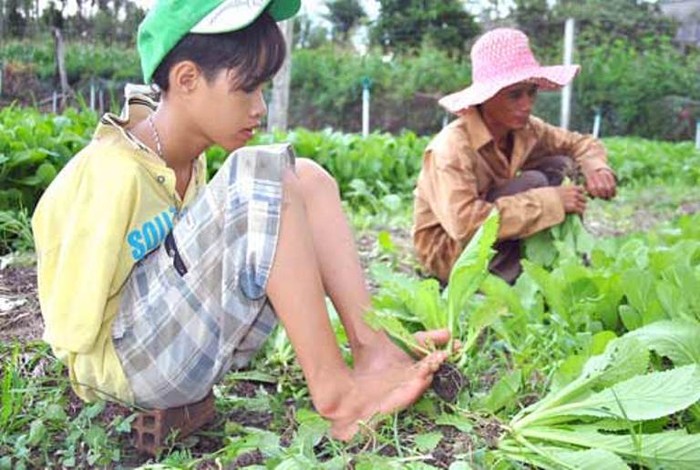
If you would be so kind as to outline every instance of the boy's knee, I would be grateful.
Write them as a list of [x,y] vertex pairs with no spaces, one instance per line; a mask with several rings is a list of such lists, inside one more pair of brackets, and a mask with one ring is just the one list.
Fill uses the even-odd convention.
[[301,186],[305,192],[312,192],[316,193],[320,191],[327,193],[339,194],[339,187],[336,181],[323,167],[313,160],[302,158],[296,160],[296,173],[300,181]]
[[282,185],[284,189],[285,199],[293,198],[291,199],[301,198],[302,194],[303,194],[302,185],[300,180],[294,169],[290,168],[286,168],[282,174]]

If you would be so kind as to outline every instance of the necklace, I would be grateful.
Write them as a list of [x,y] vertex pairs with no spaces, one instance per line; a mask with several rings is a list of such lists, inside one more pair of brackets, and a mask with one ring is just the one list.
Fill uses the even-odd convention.
[[[153,137],[155,141],[156,147],[156,152],[159,158],[167,165],[167,162],[164,157],[162,143],[158,132],[153,120],[153,114],[150,114],[146,119],[152,132]],[[172,210],[173,212],[173,218],[176,223],[179,219],[180,215],[179,200],[174,194],[169,194],[173,204]],[[157,181],[162,184],[164,181],[164,176],[158,176]]]
[[153,114],[151,114],[147,117],[147,121],[152,132],[156,145],[156,151],[161,160],[165,161],[162,145],[159,134],[153,120]]
[[[163,146],[158,132],[153,119],[153,114],[150,114],[146,119],[151,130],[156,146],[156,152],[158,156],[167,166],[167,162],[164,157]],[[175,221],[179,220],[180,214],[180,204],[179,199],[176,195],[172,194],[170,196],[174,204],[174,217]],[[197,168],[193,160],[192,165],[192,169],[193,173],[191,177],[197,178]],[[158,176],[158,180],[161,184],[164,180],[161,180],[162,176]],[[197,186],[196,191],[198,192],[199,188]]]

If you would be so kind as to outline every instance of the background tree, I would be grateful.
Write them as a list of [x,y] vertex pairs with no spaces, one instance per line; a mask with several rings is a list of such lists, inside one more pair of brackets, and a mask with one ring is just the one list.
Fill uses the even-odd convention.
[[7,32],[10,37],[20,38],[24,37],[27,27],[29,18],[26,16],[27,8],[27,0],[6,0],[5,13],[7,18],[5,26],[6,25]]
[[336,41],[345,43],[348,42],[350,33],[361,21],[367,18],[366,13],[358,0],[329,0],[326,4],[329,13],[323,16],[332,24],[333,37]]
[[294,20],[294,30],[293,35],[295,48],[299,48],[316,49],[328,43],[329,39],[329,31],[324,27],[311,20],[307,15],[302,14],[296,16]]
[[424,42],[429,42],[453,56],[467,55],[465,45],[468,40],[479,34],[480,29],[474,20],[473,16],[466,11],[463,4],[458,0],[445,0],[438,2],[430,0],[379,0],[380,8],[380,15],[371,31],[372,42],[381,46],[386,50],[402,53],[417,51]]
[[663,15],[658,4],[639,0],[560,0],[549,9],[547,0],[515,0],[516,7],[512,15],[519,27],[528,33],[537,47],[556,51],[560,50],[565,20],[571,16],[577,23],[577,48],[609,45],[618,40],[624,41],[639,49],[649,47],[650,41],[663,40],[674,37],[677,26],[673,19]]
[[515,0],[515,8],[511,15],[520,29],[526,33],[535,47],[552,48],[556,48],[562,40],[563,30],[563,22],[566,19],[555,18],[555,12],[549,8],[547,0]]
[[125,1],[123,5],[124,14],[120,26],[118,37],[119,40],[124,43],[134,45],[136,41],[136,32],[141,21],[145,18],[146,10],[131,1]]
[[55,1],[51,0],[47,6],[43,11],[41,17],[41,22],[50,29],[50,28],[54,28],[63,29],[64,25],[64,19],[62,11],[57,5]]

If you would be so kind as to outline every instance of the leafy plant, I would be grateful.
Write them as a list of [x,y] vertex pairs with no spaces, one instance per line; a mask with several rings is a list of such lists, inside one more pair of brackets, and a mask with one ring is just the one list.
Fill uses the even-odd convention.
[[583,224],[581,217],[576,214],[567,214],[564,222],[548,229],[539,232],[532,236],[525,239],[524,246],[526,258],[531,261],[545,267],[552,267],[558,259],[585,256],[589,256],[594,246],[594,239],[588,232]]
[[603,354],[589,359],[576,379],[560,388],[554,389],[538,402],[522,410],[508,423],[507,434],[499,444],[499,454],[513,460],[526,462],[544,468],[579,468],[588,458],[597,463],[604,460],[615,465],[607,468],[628,468],[624,461],[654,467],[658,466],[683,469],[697,468],[700,463],[700,436],[687,434],[681,431],[644,433],[644,424],[673,414],[689,407],[700,399],[700,368],[696,363],[664,371],[646,373],[649,363],[649,355],[646,347],[635,337],[628,335],[610,342]]
[[[446,329],[451,333],[452,338],[464,340],[464,346],[458,354],[463,355],[474,343],[479,331],[488,324],[491,318],[492,304],[482,304],[470,314],[468,321],[465,317],[468,305],[474,295],[488,275],[488,265],[494,253],[491,247],[496,239],[499,221],[498,213],[493,211],[467,245],[451,270],[448,285],[441,294],[438,281],[431,279],[421,281],[410,287],[414,289],[414,295],[408,299],[410,310],[406,321],[425,329]],[[426,350],[415,339],[393,310],[384,308],[376,308],[366,315],[365,319],[374,329],[384,329],[388,334],[410,350]],[[453,348],[449,345],[447,351]]]
[[27,252],[34,249],[34,241],[31,229],[31,222],[27,210],[11,211],[4,211],[0,210],[0,255],[9,252]]
[[450,332],[452,340],[459,339],[463,346],[455,352],[451,340],[446,350],[450,352],[450,361],[459,365],[443,364],[435,376],[433,387],[440,396],[448,401],[454,401],[467,381],[459,369],[483,329],[495,321],[504,311],[497,300],[491,299],[475,304],[472,298],[489,274],[488,266],[494,252],[491,248],[496,239],[499,225],[499,217],[497,212],[493,211],[475,234],[463,251],[451,270],[448,285],[441,294],[438,282],[433,278],[416,283],[404,296],[410,306],[407,317],[397,316],[395,309],[377,308],[367,314],[365,319],[369,325],[376,329],[383,329],[394,339],[410,351],[427,351],[425,347],[420,346],[405,323],[427,330],[446,329]]

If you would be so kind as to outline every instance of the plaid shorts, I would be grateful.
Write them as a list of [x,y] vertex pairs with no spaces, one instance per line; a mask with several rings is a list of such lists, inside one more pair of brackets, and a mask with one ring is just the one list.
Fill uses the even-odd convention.
[[294,167],[294,154],[289,144],[241,148],[229,157],[216,175],[184,213],[162,245],[135,266],[123,290],[120,310],[112,328],[113,342],[138,406],[161,409],[197,402],[203,398],[231,367],[242,367],[248,363],[276,324],[277,319],[265,292],[278,238],[282,197],[282,179],[285,169]]

